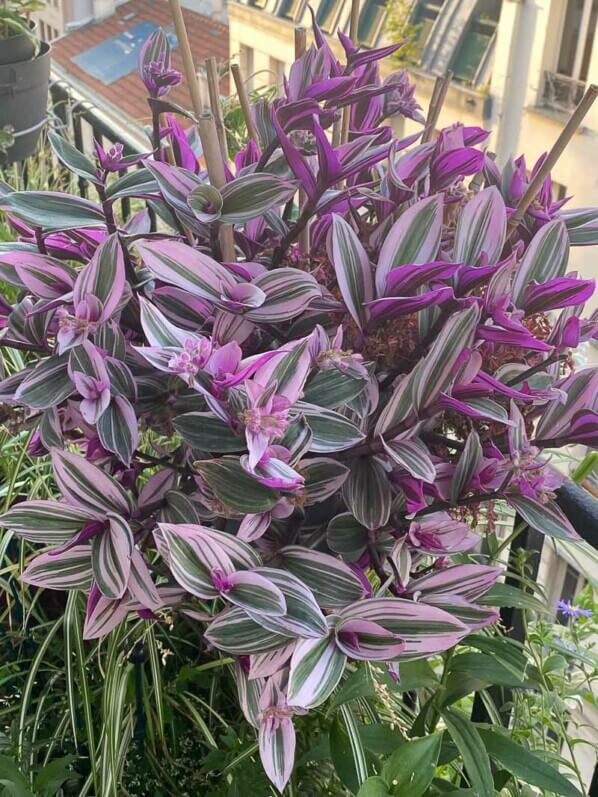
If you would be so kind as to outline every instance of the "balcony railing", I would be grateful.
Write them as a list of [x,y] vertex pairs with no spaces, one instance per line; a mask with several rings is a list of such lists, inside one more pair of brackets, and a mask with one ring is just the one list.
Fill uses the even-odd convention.
[[545,71],[544,76],[544,83],[542,97],[542,106],[564,112],[568,112],[575,108],[583,96],[586,87],[586,83],[561,74]]

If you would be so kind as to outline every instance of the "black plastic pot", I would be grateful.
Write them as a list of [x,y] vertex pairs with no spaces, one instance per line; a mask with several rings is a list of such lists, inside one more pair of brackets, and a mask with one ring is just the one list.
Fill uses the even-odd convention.
[[11,162],[24,160],[34,152],[41,131],[45,123],[47,112],[47,102],[50,73],[50,45],[42,42],[39,54],[31,59],[6,63],[4,48],[10,40],[27,37],[12,37],[0,43],[0,52],[2,56],[0,63],[0,129],[9,126],[12,130],[16,141],[5,154],[0,155],[0,159]]
[[[0,65],[6,65],[33,59],[35,55],[35,42],[29,37],[25,35],[14,35],[0,40]],[[29,26],[34,35],[36,32],[37,26],[35,22],[30,21]]]

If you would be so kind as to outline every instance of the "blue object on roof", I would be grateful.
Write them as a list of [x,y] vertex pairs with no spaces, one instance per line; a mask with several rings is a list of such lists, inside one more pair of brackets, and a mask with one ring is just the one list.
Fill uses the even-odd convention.
[[[148,37],[157,29],[156,25],[150,22],[144,21],[134,25],[116,36],[111,37],[97,45],[75,56],[71,60],[92,77],[108,85],[133,72],[137,67],[140,49]],[[173,49],[179,45],[174,31],[166,29],[166,33]]]

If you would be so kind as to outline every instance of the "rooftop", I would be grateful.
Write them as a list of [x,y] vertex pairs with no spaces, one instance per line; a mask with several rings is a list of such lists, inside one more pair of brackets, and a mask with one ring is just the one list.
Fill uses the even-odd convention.
[[[73,82],[94,104],[110,104],[142,127],[151,121],[146,98],[146,91],[137,73],[137,59],[140,46],[154,29],[161,27],[168,31],[172,47],[173,66],[182,72],[182,60],[173,29],[168,0],[130,0],[117,8],[114,14],[102,20],[93,22],[66,34],[54,42],[52,54],[58,76]],[[200,67],[206,58],[213,56],[222,64],[229,60],[229,38],[227,25],[185,8],[184,16],[194,56],[196,67]],[[169,100],[189,108],[191,103],[185,80],[169,94]],[[228,77],[221,81],[221,94],[228,95]]]

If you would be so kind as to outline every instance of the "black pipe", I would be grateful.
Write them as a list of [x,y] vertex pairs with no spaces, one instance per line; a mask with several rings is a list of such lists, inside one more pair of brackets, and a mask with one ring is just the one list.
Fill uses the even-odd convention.
[[582,538],[598,550],[598,500],[589,492],[568,478],[561,487],[556,490],[556,501],[575,529]]

